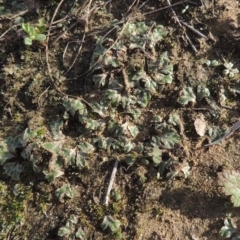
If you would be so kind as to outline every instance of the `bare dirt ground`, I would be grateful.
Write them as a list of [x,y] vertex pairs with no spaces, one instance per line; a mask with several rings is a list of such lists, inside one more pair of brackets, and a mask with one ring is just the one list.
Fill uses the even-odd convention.
[[[235,237],[240,231],[240,211],[230,203],[230,198],[223,193],[218,181],[218,174],[226,170],[240,170],[240,134],[238,130],[219,144],[203,147],[216,139],[220,130],[228,129],[240,119],[239,82],[239,72],[229,75],[233,68],[240,69],[240,2],[231,0],[200,1],[141,1],[137,0],[115,1],[73,1],[1,0],[0,5],[0,117],[0,208],[2,215],[0,222],[0,239],[125,239],[192,240],[203,239],[216,240],[225,239],[218,233],[224,225],[226,214],[231,213],[231,219],[236,225]],[[41,33],[47,38],[39,42],[33,36],[31,45],[24,44],[24,39],[31,36],[23,29],[22,21],[36,27],[41,17],[45,19],[45,28]],[[118,166],[108,205],[104,204],[109,181],[116,159]],[[197,133],[194,123],[197,119],[208,128],[203,134]],[[206,65],[207,61],[218,60],[217,66]],[[233,63],[226,74],[224,63]],[[6,141],[10,136],[19,138]],[[171,121],[172,116],[177,116],[176,120]],[[198,92],[199,86],[205,90]],[[26,135],[19,135],[25,131]]]

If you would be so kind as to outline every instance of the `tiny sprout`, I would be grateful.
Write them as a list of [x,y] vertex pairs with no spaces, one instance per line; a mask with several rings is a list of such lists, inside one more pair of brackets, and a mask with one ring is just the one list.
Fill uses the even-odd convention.
[[44,42],[46,40],[46,36],[47,35],[43,34],[46,30],[46,26],[45,21],[42,17],[35,26],[31,25],[28,23],[22,23],[22,28],[26,33],[28,36],[24,38],[24,44],[27,45],[32,45],[32,41],[35,40],[40,42]]
[[219,233],[220,233],[221,237],[226,238],[230,238],[236,231],[236,227],[233,223],[231,217],[231,215],[229,215],[225,218],[224,222],[224,226],[221,229]]
[[216,60],[211,60],[213,61],[207,60],[206,60],[205,64],[210,67],[215,67],[219,65],[219,62]]
[[189,9],[189,5],[188,5],[182,10],[182,14],[183,14]]
[[231,62],[226,63],[228,62],[224,63],[224,67],[227,68],[223,70],[223,73],[224,75],[230,77],[228,78],[233,78],[235,74],[239,73],[239,70],[236,68],[233,69],[232,66],[233,68],[233,63]]

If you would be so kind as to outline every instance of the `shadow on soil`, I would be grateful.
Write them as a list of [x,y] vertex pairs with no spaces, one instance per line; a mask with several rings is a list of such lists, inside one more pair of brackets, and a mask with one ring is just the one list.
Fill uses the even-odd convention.
[[180,210],[181,214],[186,215],[189,219],[198,218],[203,218],[201,219],[210,218],[224,218],[226,213],[226,208],[223,206],[226,202],[226,198],[220,196],[215,192],[209,194],[202,192],[195,192],[188,188],[180,188],[182,189],[171,190],[173,191],[166,190],[162,191],[162,193],[160,197],[160,201],[166,208],[170,208],[174,210]]

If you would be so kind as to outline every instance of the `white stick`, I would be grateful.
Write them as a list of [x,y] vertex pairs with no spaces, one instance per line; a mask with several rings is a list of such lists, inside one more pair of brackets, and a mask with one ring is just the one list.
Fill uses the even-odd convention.
[[109,197],[113,184],[117,170],[118,164],[118,160],[116,160],[114,165],[112,173],[110,179],[107,191],[106,196],[104,200],[104,205],[107,205],[108,207]]

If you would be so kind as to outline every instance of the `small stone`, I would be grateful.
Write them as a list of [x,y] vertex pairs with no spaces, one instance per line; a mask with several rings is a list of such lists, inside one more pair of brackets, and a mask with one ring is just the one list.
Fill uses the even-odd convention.
[[201,114],[194,122],[195,129],[198,135],[202,137],[203,136],[204,136],[206,129],[206,122],[203,116]]
[[232,19],[231,19],[228,24],[229,26],[235,30],[239,28],[239,27],[236,21]]

